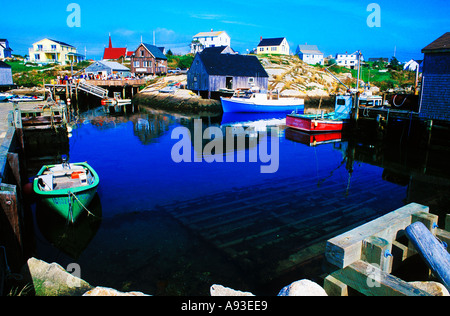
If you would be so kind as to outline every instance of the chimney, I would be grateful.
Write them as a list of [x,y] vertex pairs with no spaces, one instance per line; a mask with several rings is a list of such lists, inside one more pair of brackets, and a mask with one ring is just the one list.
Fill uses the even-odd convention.
[[213,29],[211,29],[211,32],[213,32]]
[[264,40],[263,39],[262,35],[261,37],[260,35],[260,41]]

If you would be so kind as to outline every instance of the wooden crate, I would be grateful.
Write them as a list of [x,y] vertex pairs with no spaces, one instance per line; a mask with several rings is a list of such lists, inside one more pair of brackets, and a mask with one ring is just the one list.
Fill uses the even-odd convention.
[[[440,240],[450,244],[450,232],[437,227],[438,216],[429,213],[429,208],[420,204],[412,203],[372,221],[327,241],[325,256],[328,262],[339,269],[326,277],[324,284],[325,289],[329,295],[348,295],[348,286],[365,295],[378,295],[389,296],[398,295],[417,296],[426,296],[431,295],[390,274],[396,265],[417,253],[411,244],[405,245],[398,242],[398,238],[402,236],[406,227],[417,221],[421,222]],[[446,216],[446,229],[450,229],[450,215]],[[391,254],[395,253],[395,257]]]

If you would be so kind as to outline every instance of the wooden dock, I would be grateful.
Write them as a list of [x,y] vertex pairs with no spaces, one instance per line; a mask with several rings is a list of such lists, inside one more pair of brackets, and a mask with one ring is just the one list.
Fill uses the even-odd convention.
[[53,99],[56,99],[56,94],[65,94],[66,98],[72,98],[74,97],[78,99],[78,93],[83,92],[97,97],[103,99],[108,97],[110,91],[109,90],[113,88],[122,88],[123,97],[125,98],[126,89],[131,88],[131,97],[138,92],[140,87],[146,84],[146,79],[137,79],[135,80],[89,80],[70,82],[66,82],[63,84],[59,84],[53,83],[44,85],[46,89],[52,93]]
[[347,296],[349,287],[365,295],[374,296],[427,296],[431,294],[412,285],[395,276],[394,272],[399,269],[406,260],[418,254],[411,243],[404,240],[404,229],[415,222],[420,221],[441,241],[450,244],[450,214],[446,218],[446,231],[437,227],[438,216],[429,213],[429,207],[413,203],[408,205],[327,241],[325,254],[327,261],[339,270],[326,277],[324,284],[325,289],[329,295]]

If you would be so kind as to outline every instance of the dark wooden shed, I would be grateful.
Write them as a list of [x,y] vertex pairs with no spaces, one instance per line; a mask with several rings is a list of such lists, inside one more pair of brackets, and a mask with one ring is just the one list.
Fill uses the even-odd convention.
[[419,115],[421,118],[435,120],[450,121],[450,31],[449,31],[421,50],[424,54],[421,99],[421,107]]
[[267,91],[269,77],[267,73],[256,56],[241,55],[230,53],[226,53],[230,50],[215,50],[205,50],[201,53],[197,53],[190,69],[187,74],[187,88],[194,91],[208,91],[209,96],[213,92],[217,92],[223,89],[230,89],[235,90],[241,88],[248,88],[255,86]]

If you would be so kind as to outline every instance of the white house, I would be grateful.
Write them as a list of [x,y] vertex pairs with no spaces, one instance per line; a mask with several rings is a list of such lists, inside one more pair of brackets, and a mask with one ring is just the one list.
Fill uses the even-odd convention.
[[11,58],[12,56],[12,50],[9,45],[9,43],[7,39],[0,39],[0,59]]
[[404,69],[405,70],[411,71],[415,71],[419,70],[420,73],[422,69],[421,66],[423,61],[421,60],[417,60],[411,59],[411,60],[406,63],[405,62]]
[[302,61],[303,61],[308,64],[315,65],[317,64],[324,65],[324,54],[320,51],[316,45],[298,45],[296,52],[296,53]]
[[201,32],[195,35],[191,43],[191,53],[195,54],[202,51],[206,48],[212,47],[223,46],[231,46],[231,39],[229,35],[225,31],[221,31],[215,32],[212,29],[211,32]]
[[[354,69],[358,67],[358,52],[353,53],[348,55],[347,51],[345,54],[336,54],[336,61],[338,65],[338,66],[342,66],[347,68]],[[361,55],[360,61],[363,62],[364,60],[363,56]]]

